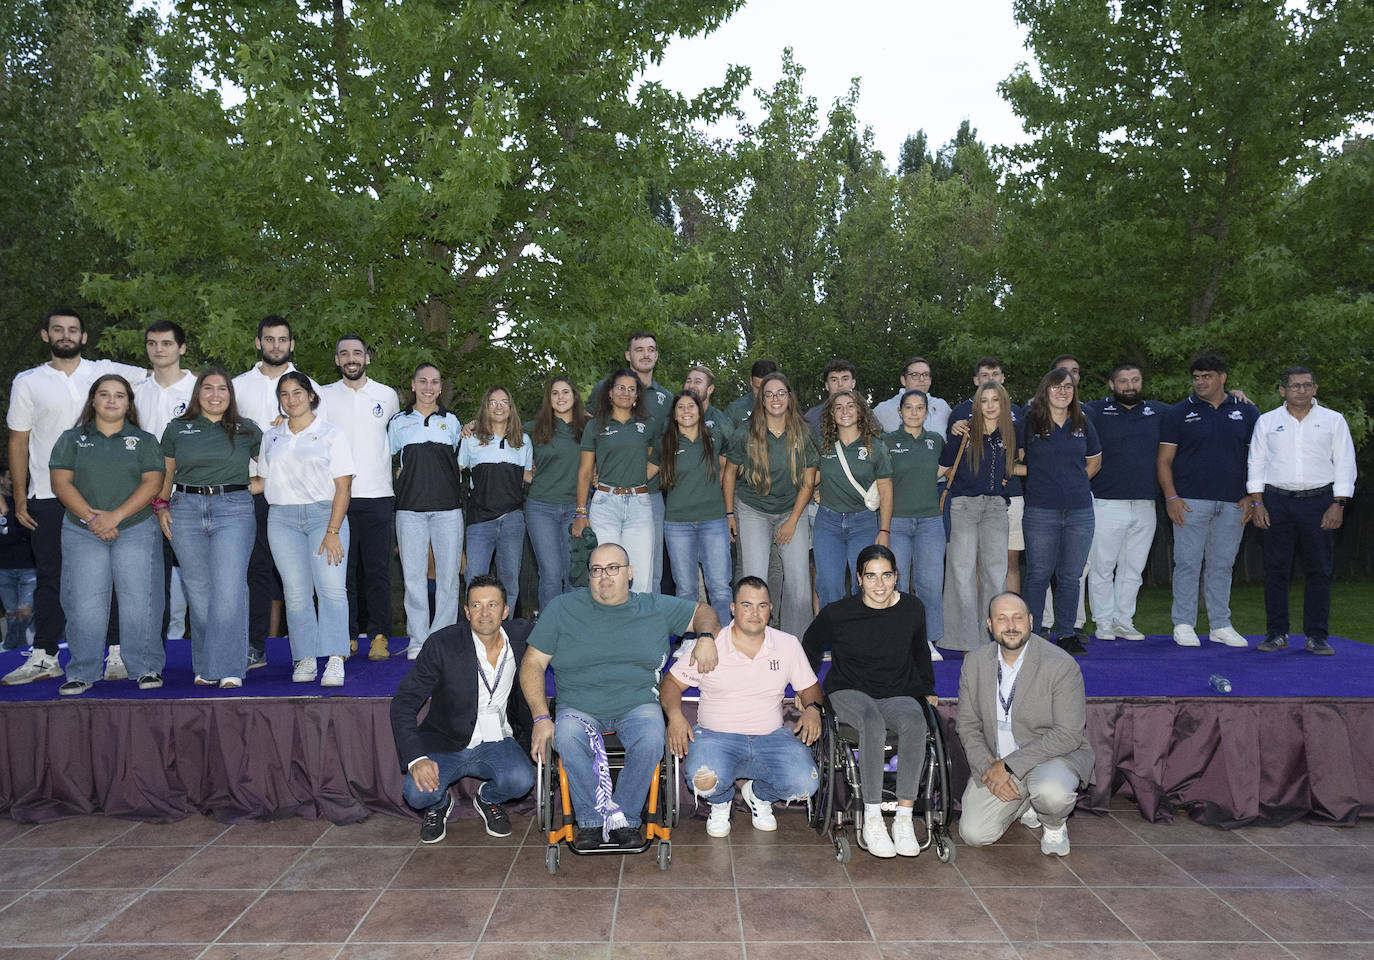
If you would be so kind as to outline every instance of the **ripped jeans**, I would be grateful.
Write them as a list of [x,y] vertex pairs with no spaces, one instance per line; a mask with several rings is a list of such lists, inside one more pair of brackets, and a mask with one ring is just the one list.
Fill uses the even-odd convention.
[[732,801],[736,779],[753,779],[755,797],[766,802],[806,800],[816,792],[819,777],[810,750],[786,725],[766,735],[744,735],[718,732],[696,725],[693,729],[694,740],[689,746],[683,765],[684,775],[696,796],[704,796],[712,805]]

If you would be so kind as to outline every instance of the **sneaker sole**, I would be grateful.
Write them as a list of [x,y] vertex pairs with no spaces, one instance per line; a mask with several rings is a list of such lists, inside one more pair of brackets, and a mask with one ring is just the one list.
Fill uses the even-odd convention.
[[718,839],[728,837],[730,833],[730,824],[726,824],[723,830],[719,829],[714,829],[708,824],[706,832],[710,837]]
[[484,825],[485,831],[488,836],[500,839],[512,836],[513,830],[508,828],[503,834],[494,830],[484,814],[479,804],[479,800],[475,795],[473,801],[473,805]]
[[436,837],[432,839],[425,839],[422,835],[421,842],[427,844],[432,844],[440,842],[446,837],[448,817],[452,811],[454,800],[450,792],[441,822],[441,833]]

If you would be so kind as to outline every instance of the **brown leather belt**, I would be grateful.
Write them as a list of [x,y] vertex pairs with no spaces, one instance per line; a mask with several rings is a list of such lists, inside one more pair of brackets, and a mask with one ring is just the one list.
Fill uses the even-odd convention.
[[597,491],[609,493],[615,495],[646,494],[650,491],[647,485],[632,487],[612,487],[598,483],[594,486]]

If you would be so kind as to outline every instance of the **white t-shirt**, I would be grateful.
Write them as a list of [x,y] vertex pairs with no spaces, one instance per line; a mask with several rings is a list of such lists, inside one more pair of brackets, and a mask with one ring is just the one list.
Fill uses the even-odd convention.
[[[28,495],[38,499],[54,499],[50,481],[48,463],[55,442],[62,433],[75,426],[87,399],[92,383],[103,374],[120,374],[133,385],[147,378],[147,370],[104,359],[92,360],[81,358],[72,374],[66,374],[46,363],[22,372],[13,379],[6,424],[10,431],[29,431]],[[15,490],[16,498],[23,497],[26,492]]]
[[320,388],[321,408],[328,407],[330,421],[341,428],[348,439],[353,455],[355,470],[351,494],[356,498],[384,498],[393,496],[391,455],[387,433],[388,421],[400,410],[396,390],[367,378],[356,390],[343,379]]
[[314,421],[298,433],[292,433],[286,422],[271,428],[264,434],[258,462],[259,474],[265,478],[265,497],[270,505],[295,505],[332,501],[335,490],[334,478],[352,475],[354,470],[352,455],[346,437],[340,428],[317,416]]
[[197,378],[196,374],[184,370],[182,377],[171,386],[162,387],[153,375],[134,385],[134,400],[140,427],[160,439],[168,423],[186,412]]
[[[238,413],[241,418],[252,420],[266,437],[275,419],[282,415],[276,391],[280,376],[273,378],[261,373],[260,364],[255,364],[252,368],[234,378],[232,384]],[[312,378],[311,383],[321,401],[314,411],[318,419],[327,419],[327,405],[318,385]],[[256,465],[250,468],[250,476],[262,476]],[[287,363],[284,373],[297,370],[293,363]]]

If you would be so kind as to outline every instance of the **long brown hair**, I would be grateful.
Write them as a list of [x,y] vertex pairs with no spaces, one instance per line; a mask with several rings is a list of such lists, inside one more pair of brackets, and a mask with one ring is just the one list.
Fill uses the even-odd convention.
[[712,435],[705,423],[705,411],[703,402],[691,390],[682,390],[674,396],[668,425],[663,435],[660,450],[660,488],[668,491],[676,485],[676,462],[681,436],[679,425],[676,419],[676,408],[679,401],[689,397],[699,410],[698,431],[702,441],[702,455],[708,474],[712,481],[717,480],[717,466]]
[[[613,418],[614,410],[612,395],[616,380],[629,378],[636,386],[635,402],[631,410],[631,420],[648,420],[646,395],[647,391],[634,371],[628,368],[619,368],[604,380],[595,398],[595,411],[592,417],[603,425]],[[631,339],[644,339],[653,335],[645,334]]]
[[1029,433],[1042,438],[1050,435],[1055,425],[1053,419],[1048,396],[1050,388],[1067,381],[1075,386],[1068,409],[1068,425],[1072,432],[1084,432],[1086,420],[1078,399],[1076,386],[1073,382],[1072,374],[1065,368],[1057,367],[1044,375],[1027,409],[1027,428]]
[[859,436],[868,452],[872,454],[872,440],[881,436],[881,430],[863,396],[856,389],[840,390],[828,397],[824,403],[821,416],[821,430],[824,448],[832,448],[838,439],[838,427],[834,418],[834,405],[841,397],[850,397],[855,401],[858,413],[857,427],[859,431]]
[[524,432],[512,394],[503,385],[493,385],[484,392],[477,413],[474,429],[475,435],[481,445],[487,445],[494,437],[490,414],[490,401],[497,392],[505,393],[509,407],[509,414],[503,438],[510,447],[518,448],[523,444]]
[[231,449],[234,445],[236,436],[245,432],[243,422],[238,413],[232,379],[224,369],[217,367],[207,367],[198,376],[185,412],[178,420],[192,421],[203,415],[200,400],[200,393],[203,383],[211,376],[219,376],[224,379],[229,391],[229,402],[219,424],[231,440]]
[[811,433],[797,408],[796,397],[785,375],[780,372],[773,372],[764,377],[758,389],[755,413],[751,418],[746,451],[745,480],[760,493],[766,495],[771,491],[771,477],[769,469],[767,416],[762,396],[771,382],[780,383],[789,393],[784,432],[792,483],[799,487],[802,475],[806,468],[806,453],[808,444],[815,445]]
[[573,404],[569,422],[574,438],[580,443],[584,427],[590,419],[575,385],[567,375],[556,375],[547,382],[544,392],[541,407],[534,419],[530,434],[532,442],[537,445],[544,445],[553,441],[556,430],[558,418],[553,409],[551,399],[552,390],[559,383],[567,384],[573,394]]
[[986,392],[993,392],[999,398],[1001,406],[996,431],[1000,436],[1004,447],[1006,462],[1006,476],[1011,476],[1016,454],[1015,429],[1011,414],[1011,402],[1008,394],[1002,385],[991,381],[982,385],[975,391],[969,426],[969,445],[968,450],[971,472],[976,475],[980,468],[980,461],[984,446],[984,438],[988,435],[980,406],[981,397]]
[[107,382],[114,381],[120,384],[125,390],[127,405],[127,409],[124,418],[126,423],[138,427],[139,425],[132,387],[124,377],[118,374],[106,374],[97,378],[92,384],[88,392],[88,396],[76,426],[81,427],[90,424],[95,418],[95,400],[96,394],[101,385]]

